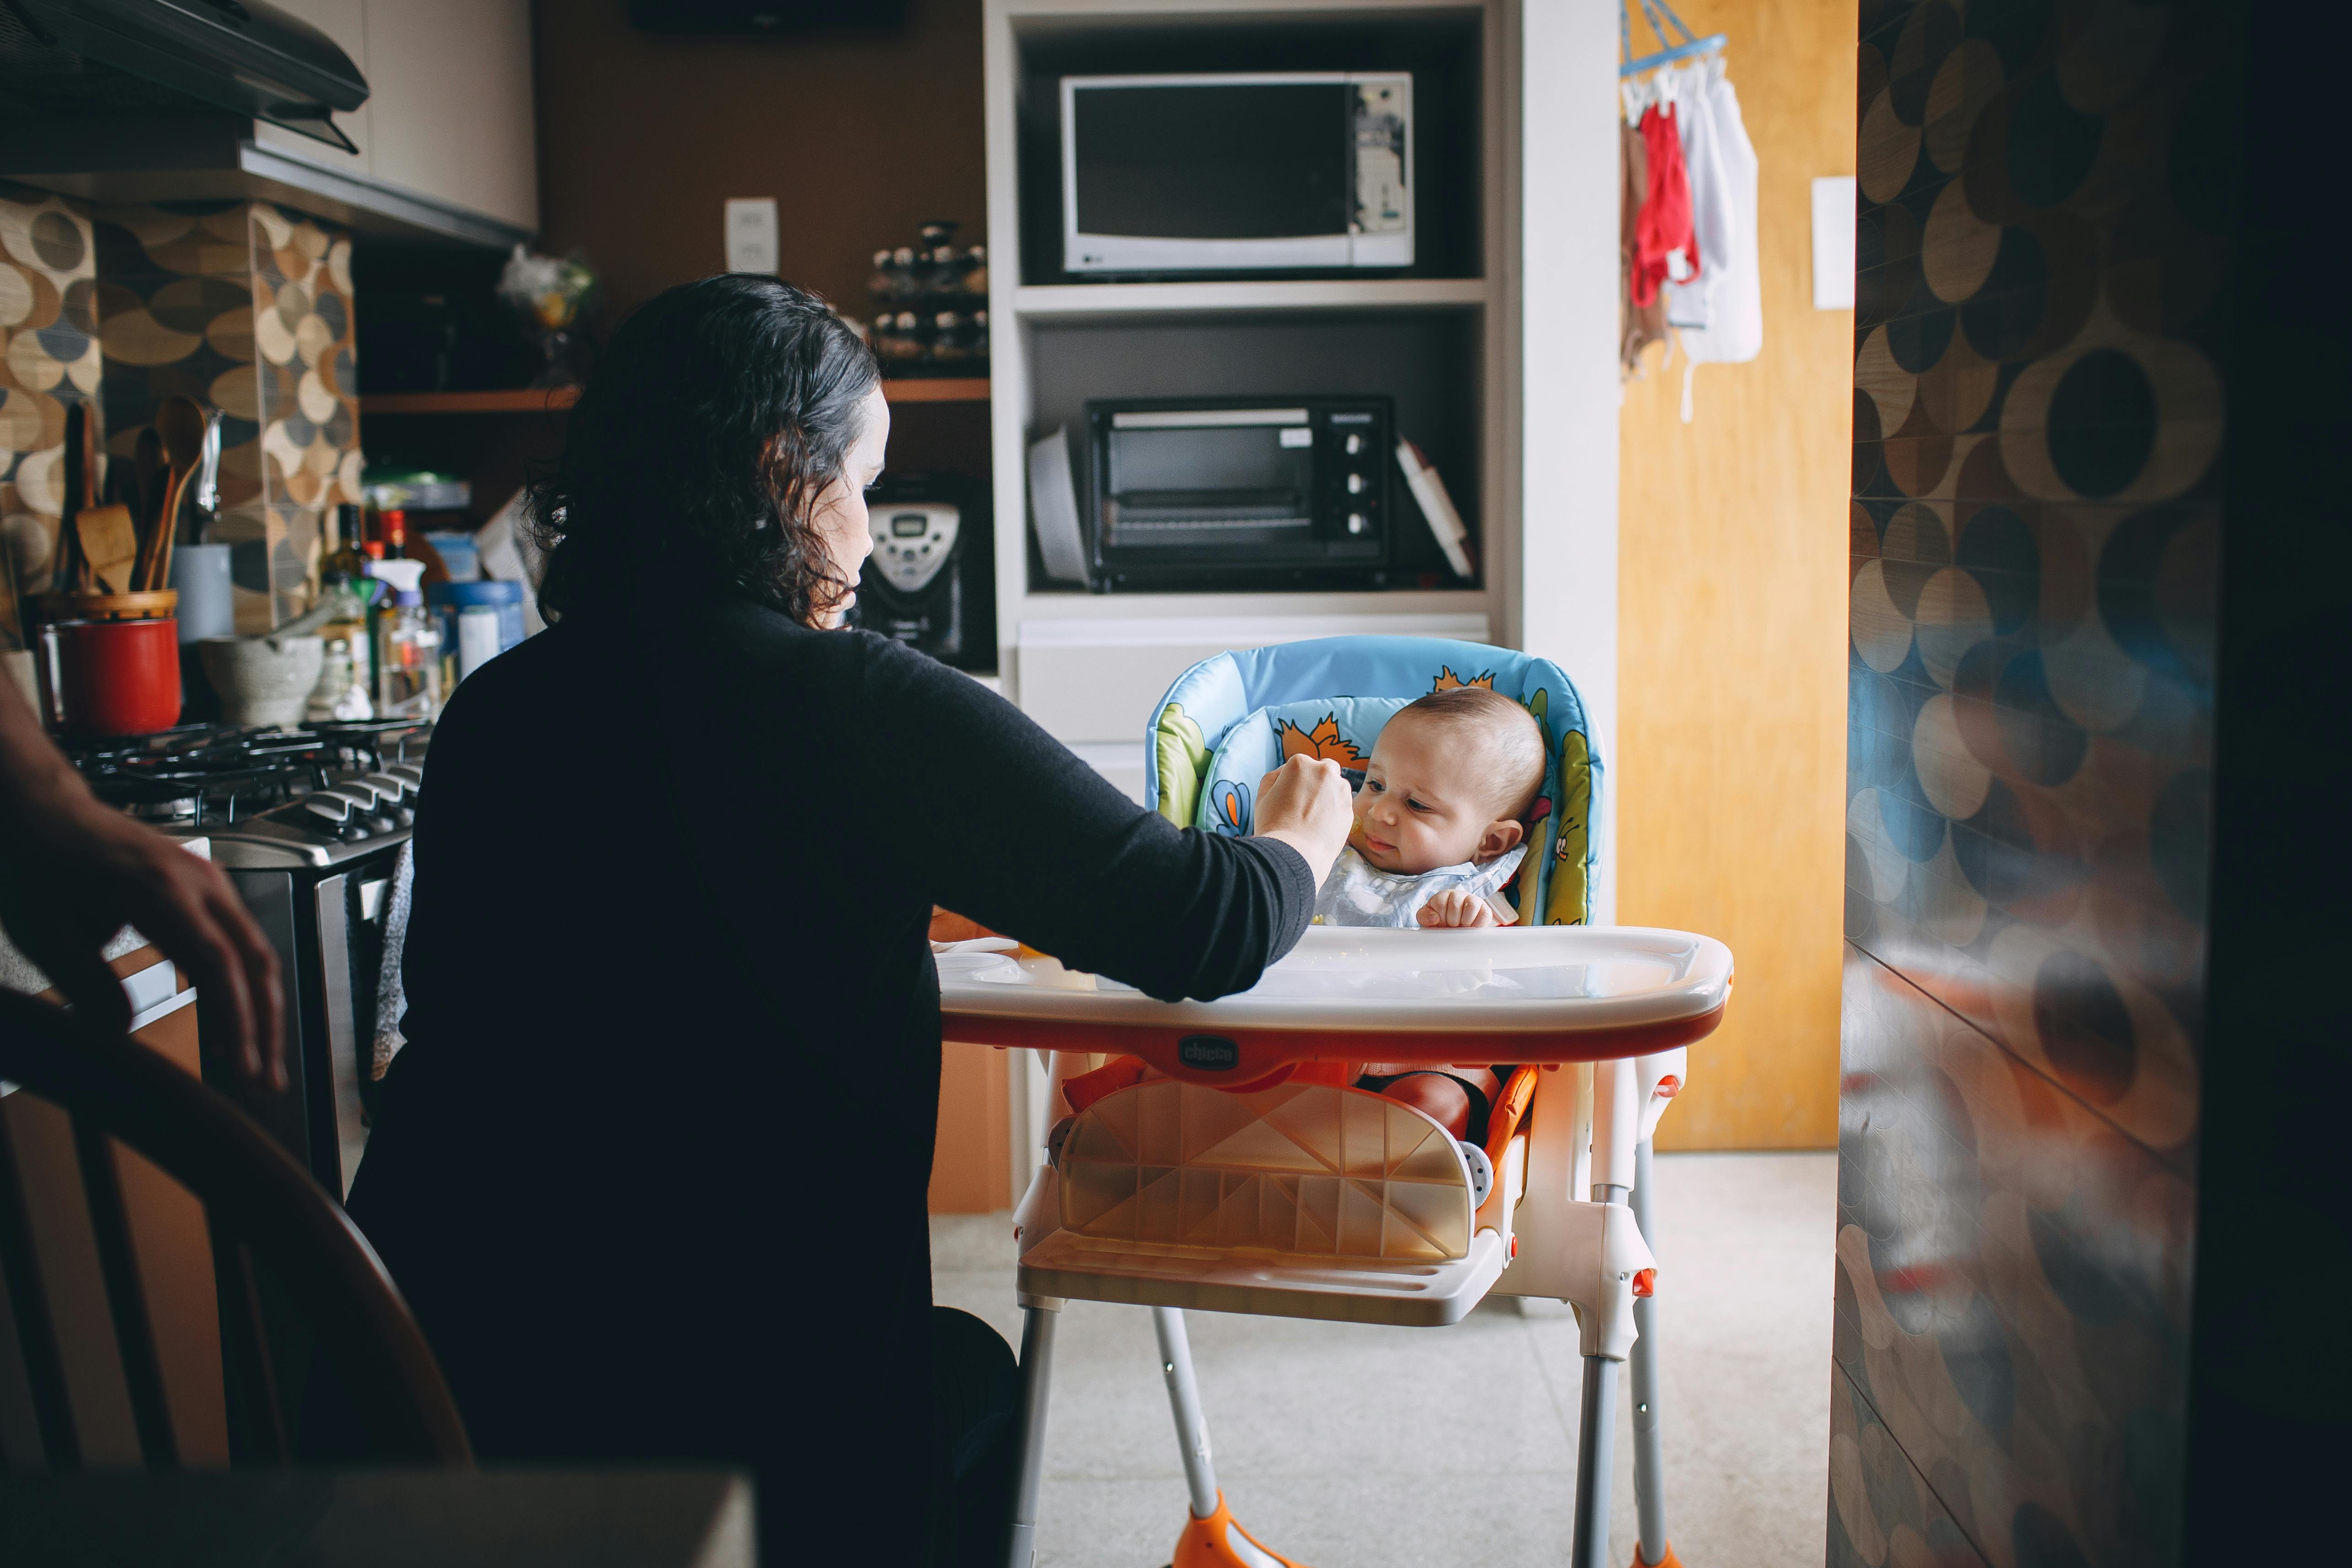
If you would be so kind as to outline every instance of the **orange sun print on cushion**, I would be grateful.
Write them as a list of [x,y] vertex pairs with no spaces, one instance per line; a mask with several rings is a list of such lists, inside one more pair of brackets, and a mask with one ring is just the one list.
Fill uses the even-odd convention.
[[1491,671],[1466,680],[1459,676],[1448,667],[1442,666],[1440,674],[1433,681],[1432,693],[1474,686],[1493,690],[1495,673]]
[[1287,721],[1276,721],[1276,729],[1284,762],[1296,756],[1331,760],[1345,769],[1364,768],[1367,761],[1365,755],[1339,734],[1335,715],[1328,714],[1309,731]]

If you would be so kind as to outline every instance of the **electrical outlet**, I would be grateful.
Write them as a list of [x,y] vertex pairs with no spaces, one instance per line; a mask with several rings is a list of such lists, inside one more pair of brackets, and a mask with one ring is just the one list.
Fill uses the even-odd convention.
[[729,272],[776,274],[779,267],[779,231],[778,204],[774,198],[729,199],[725,204],[725,267]]

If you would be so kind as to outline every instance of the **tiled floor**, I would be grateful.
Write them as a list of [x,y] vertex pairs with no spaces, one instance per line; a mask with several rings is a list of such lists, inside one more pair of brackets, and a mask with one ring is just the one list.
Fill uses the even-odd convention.
[[[1317,1568],[1555,1565],[1567,1562],[1580,1363],[1567,1309],[1490,1302],[1451,1329],[1392,1329],[1193,1312],[1187,1317],[1221,1483],[1238,1519],[1269,1545]],[[1835,1162],[1825,1154],[1661,1155],[1656,1164],[1669,1539],[1689,1568],[1818,1568],[1824,1548]],[[1147,1311],[1073,1301],[1059,1333],[1038,1556],[1047,1568],[1156,1568],[1167,1563],[1185,1510],[1184,1488]],[[935,1299],[981,1314],[1018,1343],[1009,1217],[937,1217],[933,1223]],[[1612,1557],[1633,1561],[1629,1416],[1621,1400]]]

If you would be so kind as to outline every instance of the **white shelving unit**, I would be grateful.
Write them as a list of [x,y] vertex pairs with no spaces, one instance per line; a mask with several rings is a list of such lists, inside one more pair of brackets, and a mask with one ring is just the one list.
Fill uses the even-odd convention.
[[[1512,0],[1282,0],[1278,11],[1254,0],[986,0],[983,23],[992,354],[992,419],[1000,668],[1005,693],[1123,787],[1140,785],[1142,712],[1170,677],[1206,652],[1310,636],[1380,630],[1517,643],[1520,526],[1517,11]],[[1035,376],[1040,335],[1091,327],[1198,325],[1227,331],[1260,319],[1268,325],[1449,317],[1469,333],[1475,438],[1464,458],[1475,465],[1484,577],[1476,588],[1326,593],[1096,595],[1030,583],[1025,448],[1040,432]],[[1019,103],[1024,48],[1126,29],[1378,26],[1436,20],[1477,29],[1477,276],[1290,281],[1024,284],[1020,148]],[[1399,527],[1422,526],[1399,483]]]
[[1492,293],[1485,279],[1411,278],[1355,280],[1121,283],[1015,287],[1013,311],[1020,319],[1110,319],[1154,317],[1169,313],[1220,316],[1236,313],[1484,308]]

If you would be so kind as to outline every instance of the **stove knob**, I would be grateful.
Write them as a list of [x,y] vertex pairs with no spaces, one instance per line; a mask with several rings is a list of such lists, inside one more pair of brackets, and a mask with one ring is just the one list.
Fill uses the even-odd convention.
[[344,824],[336,835],[344,841],[354,842],[364,841],[369,835],[367,828],[355,820]]
[[409,786],[412,790],[420,789],[424,776],[421,767],[402,763],[389,766],[384,770],[387,775],[399,779]]
[[305,810],[318,818],[325,830],[331,832],[340,830],[350,817],[350,803],[339,797],[317,792],[304,799]]

